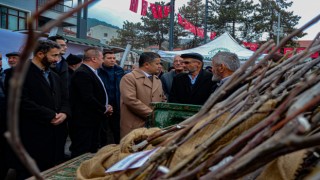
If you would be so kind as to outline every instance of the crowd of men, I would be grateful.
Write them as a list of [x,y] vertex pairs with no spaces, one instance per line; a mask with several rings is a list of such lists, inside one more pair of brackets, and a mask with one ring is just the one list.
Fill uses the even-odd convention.
[[[150,105],[151,102],[166,102],[203,105],[212,93],[223,83],[227,81],[231,74],[239,68],[240,64],[238,57],[234,53],[224,52],[219,52],[212,59],[212,72],[203,68],[203,56],[197,53],[191,53],[176,55],[173,60],[173,66],[170,71],[163,73],[160,54],[152,52],[145,52],[140,55],[139,62],[139,67],[127,73],[117,64],[114,52],[110,51],[103,51],[97,48],[87,48],[82,55],[76,55],[70,54],[65,58],[67,50],[67,42],[62,36],[54,36],[44,40],[40,40],[33,53],[33,57],[29,62],[29,68],[25,77],[20,100],[19,120],[20,118],[19,131],[22,142],[28,152],[35,160],[41,171],[51,168],[68,159],[90,152],[94,153],[103,146],[113,143],[119,143],[122,138],[135,129],[145,127],[149,117],[153,111]],[[4,71],[2,69],[2,57],[0,53],[0,107],[1,146],[0,153],[1,173],[0,179],[5,178],[8,168],[16,170],[16,179],[25,179],[31,175],[6,143],[3,134],[6,130],[7,108],[7,102],[10,91],[10,83],[15,67],[19,62],[19,51],[6,54],[10,68]],[[67,157],[65,153],[65,144],[68,137],[71,141],[71,156]]]

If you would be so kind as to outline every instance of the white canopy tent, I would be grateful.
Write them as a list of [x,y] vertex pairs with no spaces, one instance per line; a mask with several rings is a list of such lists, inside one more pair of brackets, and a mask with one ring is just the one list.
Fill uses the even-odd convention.
[[165,61],[172,62],[173,57],[178,54],[190,53],[195,52],[200,54],[204,56],[204,59],[206,63],[210,62],[212,57],[218,52],[220,51],[224,51],[231,52],[237,54],[240,60],[244,61],[248,59],[252,56],[254,52],[243,47],[236,42],[236,40],[228,33],[226,32],[214,40],[204,45],[191,49],[179,51],[163,51],[159,50],[158,52],[159,54]]

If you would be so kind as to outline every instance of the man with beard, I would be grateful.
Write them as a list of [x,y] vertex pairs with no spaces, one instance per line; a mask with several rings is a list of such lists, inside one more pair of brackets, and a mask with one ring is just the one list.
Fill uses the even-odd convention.
[[211,81],[212,77],[212,74],[204,70],[203,69],[203,56],[197,53],[187,53],[180,55],[183,59],[182,63],[185,71],[189,73],[183,73],[179,74],[173,79],[171,91],[169,99],[169,102],[175,103],[190,104],[199,105],[203,105],[211,94],[212,90],[213,82]]
[[[218,88],[229,79],[234,72],[240,67],[240,60],[239,60],[237,55],[233,53],[229,52],[219,52],[213,56],[212,59],[212,72],[213,76],[212,80],[214,83],[212,90],[214,91],[217,87]],[[226,97],[231,94],[243,85],[241,84],[236,87],[228,92],[227,93],[224,97]],[[221,97],[220,100],[221,100],[225,99]]]
[[165,98],[162,88],[161,80],[155,75],[159,73],[160,59],[161,58],[159,54],[152,52],[145,52],[140,55],[139,62],[139,68],[134,70],[130,73],[123,76],[120,83],[121,102],[120,109],[121,113],[120,120],[120,124],[121,138],[122,138],[133,130],[139,128],[144,127],[149,115],[151,115],[152,111],[150,104],[152,102],[163,102]]
[[[21,100],[20,98],[19,125],[19,131],[21,140],[24,146],[33,159],[34,158],[38,166],[41,171],[48,169],[58,164],[63,160],[64,154],[64,146],[66,134],[66,119],[70,114],[70,109],[66,98],[67,94],[63,88],[63,83],[58,75],[50,70],[50,65],[57,62],[60,57],[60,46],[55,42],[48,40],[38,42],[38,44],[33,54],[34,56],[32,60],[27,62],[29,66],[22,89]],[[30,174],[27,170],[15,156],[12,153],[9,157],[11,167],[17,171],[17,179],[24,179],[30,176]]]
[[58,74],[64,83],[63,86],[66,90],[68,93],[68,86],[70,82],[69,81],[68,65],[64,56],[66,52],[68,47],[67,46],[66,39],[63,37],[59,35],[55,35],[57,36],[52,36],[48,37],[48,39],[54,41],[58,44],[59,44],[61,48],[60,52],[60,56],[59,60],[55,63],[51,64],[51,70]]

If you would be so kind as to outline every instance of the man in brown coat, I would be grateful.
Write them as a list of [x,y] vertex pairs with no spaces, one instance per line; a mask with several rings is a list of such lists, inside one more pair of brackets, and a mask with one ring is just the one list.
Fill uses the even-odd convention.
[[121,80],[120,85],[121,100],[120,107],[120,119],[121,139],[130,132],[135,129],[139,128],[144,127],[148,116],[151,114],[152,110],[149,104],[152,102],[158,102],[165,101],[165,97],[163,92],[162,85],[160,79],[155,75],[159,73],[160,59],[161,58],[157,53],[149,52],[145,52],[140,55],[139,64],[139,68],[134,70],[130,73],[126,74]]

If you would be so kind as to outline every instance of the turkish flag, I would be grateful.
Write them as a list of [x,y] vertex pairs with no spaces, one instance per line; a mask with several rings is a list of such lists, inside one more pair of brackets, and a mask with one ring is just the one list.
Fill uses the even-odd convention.
[[312,54],[311,57],[312,58],[314,59],[319,57],[319,52],[316,52]]
[[296,51],[296,53],[300,53],[302,51],[306,49],[305,47],[298,47]]
[[164,18],[168,17],[168,16],[170,12],[170,6],[164,6]]
[[196,27],[192,24],[190,22],[190,30],[193,34],[197,35]]
[[184,27],[184,20],[181,15],[182,14],[178,14],[178,24]]
[[257,50],[259,45],[256,43],[250,43],[250,50],[255,51]]
[[163,18],[162,7],[161,5],[157,5],[158,18],[161,19]]
[[202,28],[197,27],[196,29],[197,31],[197,36],[198,36],[202,38],[204,38],[204,29]]
[[190,31],[191,29],[191,23],[185,19],[184,20],[184,24],[185,26],[184,27],[185,29]]
[[150,3],[151,12],[152,12],[154,18],[157,19],[158,19],[158,14],[156,5],[154,3]]
[[247,42],[243,42],[243,44],[245,47],[249,47],[249,44],[251,43]]
[[291,57],[293,52],[294,48],[284,48],[284,54],[290,53],[288,57]]
[[147,13],[148,3],[146,0],[142,0],[141,10],[141,14],[142,16],[146,16]]
[[139,2],[138,4],[139,0],[131,0],[130,8],[129,9],[134,12],[137,13],[138,6]]
[[217,33],[215,32],[211,32],[210,35],[210,40],[213,40],[215,37]]

